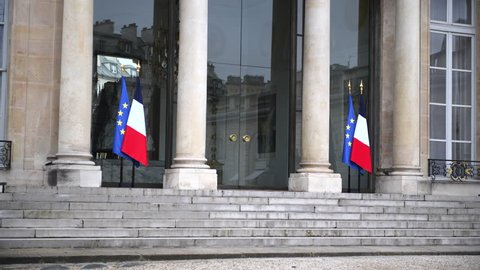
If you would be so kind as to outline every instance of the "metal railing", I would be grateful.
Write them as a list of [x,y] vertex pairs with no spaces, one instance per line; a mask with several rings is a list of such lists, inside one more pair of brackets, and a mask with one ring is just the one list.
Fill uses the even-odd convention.
[[9,170],[11,166],[11,157],[12,141],[0,140],[0,170]]
[[428,174],[432,180],[439,180],[439,178],[449,179],[453,181],[480,180],[480,161],[464,160],[457,160],[435,159],[428,159]]

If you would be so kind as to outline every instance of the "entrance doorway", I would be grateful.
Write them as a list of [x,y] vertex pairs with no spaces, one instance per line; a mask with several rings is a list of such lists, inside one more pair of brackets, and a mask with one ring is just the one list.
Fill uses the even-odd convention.
[[208,96],[207,119],[207,143],[206,155],[210,166],[217,170],[219,188],[251,188],[286,189],[288,185],[289,123],[289,105],[291,58],[291,1],[257,0],[209,0]]

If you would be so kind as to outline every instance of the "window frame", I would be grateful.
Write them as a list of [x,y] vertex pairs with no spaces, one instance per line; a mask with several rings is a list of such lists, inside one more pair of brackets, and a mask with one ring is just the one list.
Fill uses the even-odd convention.
[[10,0],[4,0],[4,15],[3,21],[0,21],[0,25],[3,26],[2,52],[2,60],[0,64],[0,77],[1,81],[0,88],[0,139],[7,139],[7,124],[8,116],[7,112],[8,98],[8,62],[9,58],[8,49],[9,29],[10,9]]
[[[446,88],[445,104],[436,102],[432,102],[429,95],[429,112],[432,105],[445,106],[445,113],[446,117],[445,122],[445,139],[432,139],[430,127],[429,125],[429,146],[431,142],[445,142],[445,159],[453,159],[453,143],[470,143],[471,152],[470,157],[471,161],[476,159],[476,132],[477,128],[476,119],[477,106],[476,102],[477,98],[476,75],[476,57],[477,53],[476,34],[476,1],[470,0],[472,4],[471,16],[472,20],[472,24],[461,24],[452,22],[453,13],[453,0],[447,0],[447,21],[439,21],[430,19],[429,41],[432,33],[446,35],[446,60],[445,67],[440,67],[432,66],[429,58],[429,74],[432,69],[437,70],[444,70],[446,74],[445,82]],[[470,71],[471,75],[471,101],[470,105],[463,105],[453,104],[453,71]],[[453,68],[452,53],[453,55],[453,38],[458,36],[471,37],[471,54],[470,58],[471,64],[470,70],[464,69]],[[470,140],[453,140],[453,134],[452,130],[453,120],[453,108],[471,108],[471,129]],[[431,91],[431,84],[428,89]]]

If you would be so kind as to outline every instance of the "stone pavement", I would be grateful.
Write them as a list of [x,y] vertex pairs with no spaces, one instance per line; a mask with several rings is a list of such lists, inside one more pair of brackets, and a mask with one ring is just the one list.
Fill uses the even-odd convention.
[[140,270],[190,270],[210,269],[221,270],[231,270],[238,269],[261,270],[271,269],[288,270],[334,269],[338,270],[363,269],[367,270],[376,269],[394,270],[401,269],[438,269],[453,270],[457,269],[468,270],[468,269],[477,270],[480,268],[480,256],[447,256],[437,255],[409,256],[402,255],[398,256],[360,256],[310,257],[274,258],[246,258],[224,259],[169,260],[165,261],[144,261],[122,262],[98,263],[56,264],[36,264],[6,265],[0,266],[0,269],[8,270],[13,269],[65,270],[88,269],[117,269]]
[[[362,246],[358,247],[348,246],[344,247],[336,246],[329,247],[285,247],[261,248],[257,247],[245,248],[139,248],[67,249],[50,249],[46,248],[32,249],[0,249],[0,269],[41,269],[45,270],[68,269],[212,269],[220,270],[225,269],[355,269],[364,269],[353,266],[367,265],[374,265],[379,267],[365,269],[426,269],[417,267],[425,267],[431,265],[437,265],[429,269],[480,269],[480,246]],[[334,268],[321,268],[326,265]]]

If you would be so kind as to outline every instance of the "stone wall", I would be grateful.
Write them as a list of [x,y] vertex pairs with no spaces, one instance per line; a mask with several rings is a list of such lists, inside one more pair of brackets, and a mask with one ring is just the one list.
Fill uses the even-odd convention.
[[56,154],[58,131],[58,102],[60,79],[60,66],[63,5],[63,0],[36,0],[34,1],[11,1],[10,14],[11,27],[10,32],[9,52],[10,56],[8,69],[9,77],[8,95],[9,95],[7,134],[9,140],[13,141],[12,158],[12,167],[10,171],[2,172],[9,185],[27,184],[32,185],[41,185],[44,180],[44,165],[47,161],[48,156]]
[[385,170],[389,170],[392,166],[393,161],[392,158],[392,147],[393,125],[392,121],[393,117],[393,97],[394,73],[393,66],[394,68],[395,29],[395,0],[383,0],[380,5],[381,9],[380,27],[379,70],[379,110],[379,125],[377,149],[376,155],[378,155],[378,174],[383,175]]
[[[383,175],[389,171],[393,164],[392,142],[393,130],[393,91],[395,74],[394,65],[395,37],[395,0],[382,0],[381,5],[380,47],[379,50],[380,75],[379,90],[380,101],[379,112],[380,129],[378,133],[378,150],[375,154],[379,155],[378,162],[378,174]],[[421,30],[421,36],[420,91],[420,164],[422,173],[426,176],[428,175],[429,117],[428,111],[429,105],[429,0],[421,0]]]

